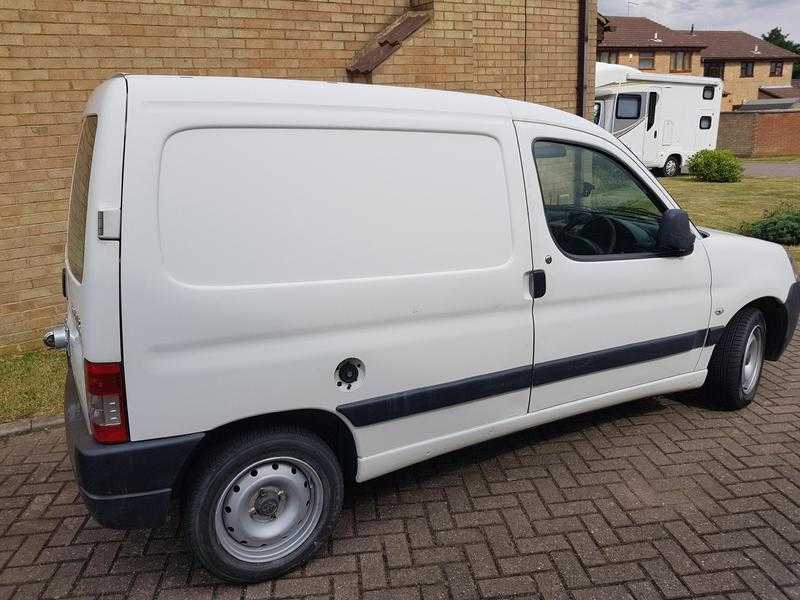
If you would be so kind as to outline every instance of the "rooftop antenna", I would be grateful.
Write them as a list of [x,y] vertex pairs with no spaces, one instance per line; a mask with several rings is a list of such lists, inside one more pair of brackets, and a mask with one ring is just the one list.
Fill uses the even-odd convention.
[[691,26],[690,35],[694,36],[695,34],[695,26],[693,23]]
[[640,5],[638,3],[633,1],[634,0],[627,0],[627,16],[630,16],[630,9],[631,5],[638,6]]

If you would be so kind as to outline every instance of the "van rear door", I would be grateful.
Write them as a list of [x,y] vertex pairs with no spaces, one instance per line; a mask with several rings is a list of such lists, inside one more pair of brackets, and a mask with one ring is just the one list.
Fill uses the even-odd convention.
[[71,368],[78,389],[84,416],[88,420],[84,373],[84,362],[106,363],[121,362],[119,290],[120,224],[118,217],[120,208],[127,94],[126,79],[119,75],[106,81],[93,92],[88,101],[83,115],[74,165],[68,219],[65,264],[65,290],[67,301],[68,354]]

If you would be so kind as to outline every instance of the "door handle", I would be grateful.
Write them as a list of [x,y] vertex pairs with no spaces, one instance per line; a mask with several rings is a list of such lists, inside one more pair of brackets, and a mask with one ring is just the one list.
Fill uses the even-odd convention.
[[657,138],[657,130],[655,130],[654,133],[654,138]]
[[533,270],[530,275],[529,286],[531,296],[535,299],[542,297],[546,292],[546,278],[544,270]]

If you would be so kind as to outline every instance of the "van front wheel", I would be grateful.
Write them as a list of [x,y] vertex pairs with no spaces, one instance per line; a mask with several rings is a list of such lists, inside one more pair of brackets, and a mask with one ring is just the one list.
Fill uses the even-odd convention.
[[189,545],[209,571],[230,581],[249,583],[274,578],[307,562],[329,536],[335,525],[342,504],[343,492],[342,471],[330,447],[314,433],[289,427],[248,431],[232,440],[216,445],[192,471],[184,505],[184,528]]
[[719,408],[730,410],[740,409],[750,404],[755,396],[760,380],[766,345],[766,326],[763,314],[757,307],[747,307],[736,314],[727,326],[721,338],[715,346],[709,365],[707,379],[704,386],[706,397]]

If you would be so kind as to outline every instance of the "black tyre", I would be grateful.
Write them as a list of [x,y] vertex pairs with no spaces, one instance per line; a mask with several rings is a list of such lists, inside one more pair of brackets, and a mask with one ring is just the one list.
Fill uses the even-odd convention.
[[670,156],[665,163],[662,171],[663,175],[669,177],[676,176],[680,174],[681,166],[679,158],[675,156]]
[[717,407],[728,410],[740,409],[748,405],[754,399],[760,379],[766,344],[766,326],[763,314],[758,308],[750,307],[738,312],[727,326],[720,340],[716,345],[711,358],[704,390],[706,397]]
[[234,582],[249,583],[274,578],[304,564],[328,538],[335,525],[342,505],[343,487],[342,470],[331,449],[321,438],[308,431],[290,427],[275,427],[245,432],[211,448],[191,471],[184,503],[183,522],[188,545],[208,570],[220,577]]

